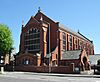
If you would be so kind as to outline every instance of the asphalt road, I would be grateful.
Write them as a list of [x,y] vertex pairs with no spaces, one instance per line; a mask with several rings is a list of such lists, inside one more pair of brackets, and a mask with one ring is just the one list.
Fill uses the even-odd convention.
[[[7,77],[0,77],[0,82],[49,82],[46,80],[41,80],[29,79],[21,79],[13,78],[9,77],[11,78]],[[53,81],[48,81],[51,82]]]
[[49,74],[45,74],[33,73],[6,73],[8,74],[0,75],[0,82],[100,82],[100,78],[94,78],[90,77],[92,78],[88,77],[89,78],[85,77],[69,77],[65,76],[67,77],[58,76],[54,75],[56,76],[53,75],[53,76]]

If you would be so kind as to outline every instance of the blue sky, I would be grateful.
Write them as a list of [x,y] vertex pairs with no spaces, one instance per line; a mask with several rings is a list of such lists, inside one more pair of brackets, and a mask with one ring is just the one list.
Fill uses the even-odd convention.
[[100,54],[100,46],[99,48],[100,40],[100,7],[100,0],[0,0],[0,23],[3,23],[9,26],[12,31],[14,42],[14,47],[15,47],[17,52],[19,51],[19,47],[20,39],[21,28],[22,20],[24,20],[25,24],[26,24],[32,15],[34,16],[37,12],[38,11],[38,7],[41,7],[42,12],[46,15],[52,19],[56,21],[58,21],[62,24],[68,27],[77,32],[78,30],[79,29],[81,33],[91,40],[93,40],[95,48],[95,52],[96,54]]

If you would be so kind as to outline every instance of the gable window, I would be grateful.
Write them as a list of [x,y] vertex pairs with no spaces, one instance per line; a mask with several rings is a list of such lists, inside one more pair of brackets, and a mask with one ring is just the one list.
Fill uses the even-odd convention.
[[28,30],[24,35],[24,43],[25,51],[27,49],[29,53],[39,52],[40,50],[40,30],[37,28],[32,28]]

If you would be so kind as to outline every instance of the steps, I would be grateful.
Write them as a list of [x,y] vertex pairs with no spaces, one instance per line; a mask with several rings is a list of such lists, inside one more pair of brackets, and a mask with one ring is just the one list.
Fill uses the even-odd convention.
[[94,73],[94,71],[92,70],[88,70],[84,71],[81,71],[80,74],[85,75],[93,75]]

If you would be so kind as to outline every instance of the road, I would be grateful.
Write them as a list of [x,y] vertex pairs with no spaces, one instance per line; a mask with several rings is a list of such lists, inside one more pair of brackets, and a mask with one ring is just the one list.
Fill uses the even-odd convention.
[[5,73],[7,74],[0,75],[0,82],[100,82],[100,78],[85,77],[74,77],[60,76],[59,74],[59,76],[47,74],[42,74],[44,73],[40,74],[42,73],[38,74],[40,73]]

